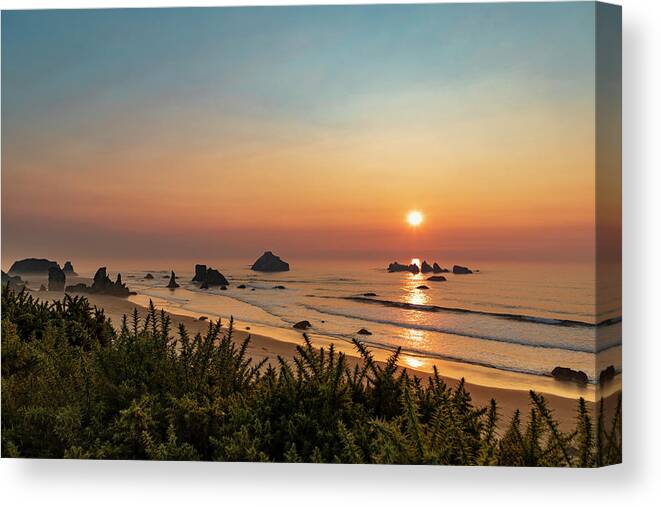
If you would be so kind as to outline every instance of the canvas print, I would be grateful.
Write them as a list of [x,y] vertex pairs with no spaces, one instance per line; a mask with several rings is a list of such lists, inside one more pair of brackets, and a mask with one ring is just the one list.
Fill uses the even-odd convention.
[[576,467],[597,467],[619,463],[622,457],[621,170],[621,7],[593,2],[524,3],[2,11],[2,458],[37,458]]

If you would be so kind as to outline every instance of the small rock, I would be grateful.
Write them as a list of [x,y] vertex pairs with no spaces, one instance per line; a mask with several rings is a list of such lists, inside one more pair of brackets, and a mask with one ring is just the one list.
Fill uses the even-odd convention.
[[151,273],[147,273],[144,278],[147,280],[151,280],[155,278],[154,277]]
[[453,268],[452,272],[455,274],[469,274],[473,273],[473,271],[466,267],[457,265],[454,265]]
[[363,296],[368,297],[372,297],[377,296],[377,294],[373,292],[366,292],[368,293],[364,293]]
[[41,283],[39,290],[41,292],[43,292],[47,290],[45,286],[42,284]]
[[227,290],[227,286],[223,285],[221,285],[220,288],[220,290],[224,290],[223,291]]
[[241,284],[236,287],[239,289],[245,289],[246,287],[246,285],[245,284]]
[[428,278],[427,277],[427,281],[440,282],[447,281],[446,277],[441,275],[435,275]]
[[282,290],[286,289],[286,287],[281,285],[276,285],[278,286],[274,286],[273,289]]
[[170,281],[169,282],[166,288],[173,289],[180,287],[179,284],[176,283],[176,277],[174,271],[171,271]]
[[357,330],[357,334],[362,335],[372,335],[372,333],[368,330],[364,328],[361,328],[358,332]]
[[559,380],[574,381],[582,384],[586,384],[589,380],[587,374],[582,371],[577,371],[569,368],[563,367],[557,367],[553,369],[552,374],[553,377]]
[[604,383],[613,379],[616,375],[616,373],[615,366],[611,365],[601,371],[599,378],[599,382]]
[[416,289],[423,290],[428,290],[429,288],[428,286],[424,285],[420,285],[416,287]]
[[309,321],[305,320],[301,321],[300,321],[293,325],[293,328],[297,329],[301,329],[303,330],[307,329],[311,327],[311,323]]
[[208,317],[206,316],[201,316],[197,319],[200,321],[204,321],[208,319]]

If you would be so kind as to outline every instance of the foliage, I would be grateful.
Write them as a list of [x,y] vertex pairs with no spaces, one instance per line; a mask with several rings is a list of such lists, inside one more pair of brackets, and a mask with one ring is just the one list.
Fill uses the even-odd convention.
[[26,293],[2,289],[2,456],[66,458],[317,462],[535,466],[599,466],[621,462],[621,399],[611,420],[606,424],[602,402],[595,426],[584,399],[578,401],[576,430],[568,433],[561,431],[543,396],[530,392],[530,412],[524,427],[519,411],[500,429],[498,405],[492,400],[488,407],[475,407],[462,379],[455,388],[447,385],[436,371],[426,382],[397,367],[398,351],[384,364],[376,362],[364,344],[354,342],[362,360],[351,366],[346,356],[330,348],[315,349],[307,337],[291,363],[279,357],[278,365],[254,364],[247,352],[250,337],[238,345],[233,338],[233,323],[210,322],[205,334],[190,335],[183,325],[173,335],[169,316],[151,306],[142,318],[136,311],[115,331],[101,309],[91,308],[86,299],[66,296],[62,302],[42,303]]

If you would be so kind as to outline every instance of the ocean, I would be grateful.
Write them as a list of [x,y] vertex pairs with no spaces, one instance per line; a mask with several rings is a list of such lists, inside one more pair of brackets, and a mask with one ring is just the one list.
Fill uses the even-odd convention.
[[[210,266],[220,270],[230,282],[228,289],[211,288],[204,291],[191,281],[194,266],[177,273],[180,288],[173,290],[165,288],[169,271],[159,270],[124,271],[123,276],[129,287],[139,294],[131,300],[143,305],[151,298],[158,306],[174,313],[227,319],[232,315],[236,321],[271,329],[275,336],[302,320],[311,321],[311,334],[349,342],[355,337],[373,348],[391,351],[401,347],[408,366],[419,367],[429,358],[479,366],[494,372],[512,372],[548,378],[556,365],[586,372],[592,385],[598,381],[601,369],[612,364],[620,373],[621,323],[619,298],[607,299],[599,315],[595,315],[595,273],[593,264],[527,263],[486,262],[468,265],[480,271],[469,275],[444,274],[446,282],[426,281],[433,274],[387,273],[388,262],[323,262],[301,261],[292,264],[292,270],[284,273],[260,273],[252,271],[245,264],[219,262]],[[154,275],[154,280],[143,280],[147,271]],[[361,329],[369,330],[370,335],[356,334]]]

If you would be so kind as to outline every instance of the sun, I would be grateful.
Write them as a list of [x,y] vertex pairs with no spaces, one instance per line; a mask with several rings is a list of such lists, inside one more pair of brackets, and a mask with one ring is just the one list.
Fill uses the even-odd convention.
[[421,225],[424,220],[424,216],[421,212],[416,210],[412,210],[407,214],[406,219],[407,222],[410,226],[415,227]]

